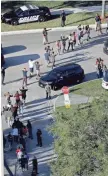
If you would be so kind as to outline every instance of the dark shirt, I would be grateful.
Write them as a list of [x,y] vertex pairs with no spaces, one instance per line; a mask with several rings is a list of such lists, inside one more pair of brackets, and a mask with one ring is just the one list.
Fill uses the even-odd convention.
[[97,22],[101,21],[100,16],[96,16],[95,19],[96,23]]
[[64,22],[66,20],[66,16],[64,12],[61,14],[61,18]]
[[1,75],[4,76],[5,76],[5,68],[1,69]]
[[41,130],[38,130],[37,133],[37,137],[41,137],[42,133]]
[[26,91],[29,89],[20,89],[20,90],[22,94],[22,96],[26,96]]

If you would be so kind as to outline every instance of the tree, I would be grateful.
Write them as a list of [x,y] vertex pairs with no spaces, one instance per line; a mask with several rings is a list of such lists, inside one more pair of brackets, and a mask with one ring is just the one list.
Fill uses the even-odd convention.
[[58,154],[57,161],[53,162],[52,165],[52,175],[55,176],[90,176],[107,176],[108,174],[108,119],[108,102],[107,97],[103,95],[103,96],[98,99],[96,99],[91,103],[89,103],[85,105],[72,105],[72,108],[67,110],[63,107],[58,108],[56,112],[56,121],[54,125],[52,126],[51,131],[57,138],[55,141],[55,150]]

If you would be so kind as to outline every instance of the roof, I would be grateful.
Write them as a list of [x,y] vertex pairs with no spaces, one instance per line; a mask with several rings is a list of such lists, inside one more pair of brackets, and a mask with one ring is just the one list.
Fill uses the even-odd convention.
[[80,65],[72,63],[73,64],[68,64],[58,67],[53,70],[57,71],[61,71],[59,70],[64,71],[68,69],[72,69],[76,67],[80,67]]
[[38,9],[40,8],[34,5],[25,5],[20,7],[22,11],[24,11],[32,9]]

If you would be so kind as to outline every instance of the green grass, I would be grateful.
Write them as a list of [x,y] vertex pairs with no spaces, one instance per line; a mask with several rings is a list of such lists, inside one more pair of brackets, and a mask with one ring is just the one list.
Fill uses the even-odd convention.
[[[57,19],[48,20],[50,21],[40,23],[38,22],[33,23],[23,24],[16,26],[14,26],[2,23],[1,26],[1,30],[2,32],[9,31],[23,30],[36,29],[45,28],[43,27],[51,28],[56,27],[60,27],[61,23],[61,22],[60,18],[55,18]],[[66,26],[74,26],[80,24],[84,25],[87,24],[94,24],[95,22],[94,18],[96,13],[78,13],[76,14],[71,14],[67,16],[66,22]]]
[[[99,97],[103,95],[106,95],[108,98],[108,91],[106,91],[106,90],[102,88],[102,80],[95,80],[88,82],[81,84],[80,84],[76,86],[72,89],[69,91],[71,91],[73,92],[71,93],[78,94],[92,97]],[[73,89],[75,91],[72,91]]]
[[[93,100],[93,101],[86,104],[72,105],[71,108],[67,109],[64,107],[57,107],[55,114],[55,121],[50,128],[50,130],[56,138],[54,144],[55,152],[58,154],[57,161],[52,163],[52,176],[60,175],[65,176],[70,176],[68,175],[74,176],[78,173],[87,173],[83,175],[96,176],[108,176],[108,170],[107,168],[108,164],[108,157],[107,142],[106,138],[108,135],[108,91],[104,90],[101,85],[103,80],[96,80],[77,85],[71,90],[75,90],[69,93],[81,94],[82,95],[91,96],[95,98]],[[99,164],[98,171],[96,165],[91,164],[91,159],[94,157]]]

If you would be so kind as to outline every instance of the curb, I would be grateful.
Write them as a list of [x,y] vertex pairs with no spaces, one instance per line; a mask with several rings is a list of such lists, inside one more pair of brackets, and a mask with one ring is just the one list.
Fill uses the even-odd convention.
[[[30,30],[24,30],[16,31],[2,32],[1,33],[2,36],[9,35],[25,34],[34,33],[42,33],[43,29],[32,29]],[[48,32],[61,31],[72,30],[77,29],[78,26],[71,26],[67,27],[60,27],[52,28],[51,31]],[[95,29],[96,24],[95,26],[95,24],[91,24],[90,26],[89,24],[90,28]],[[106,28],[107,26],[107,24],[102,24],[102,28]],[[49,27],[48,29],[50,29]]]

